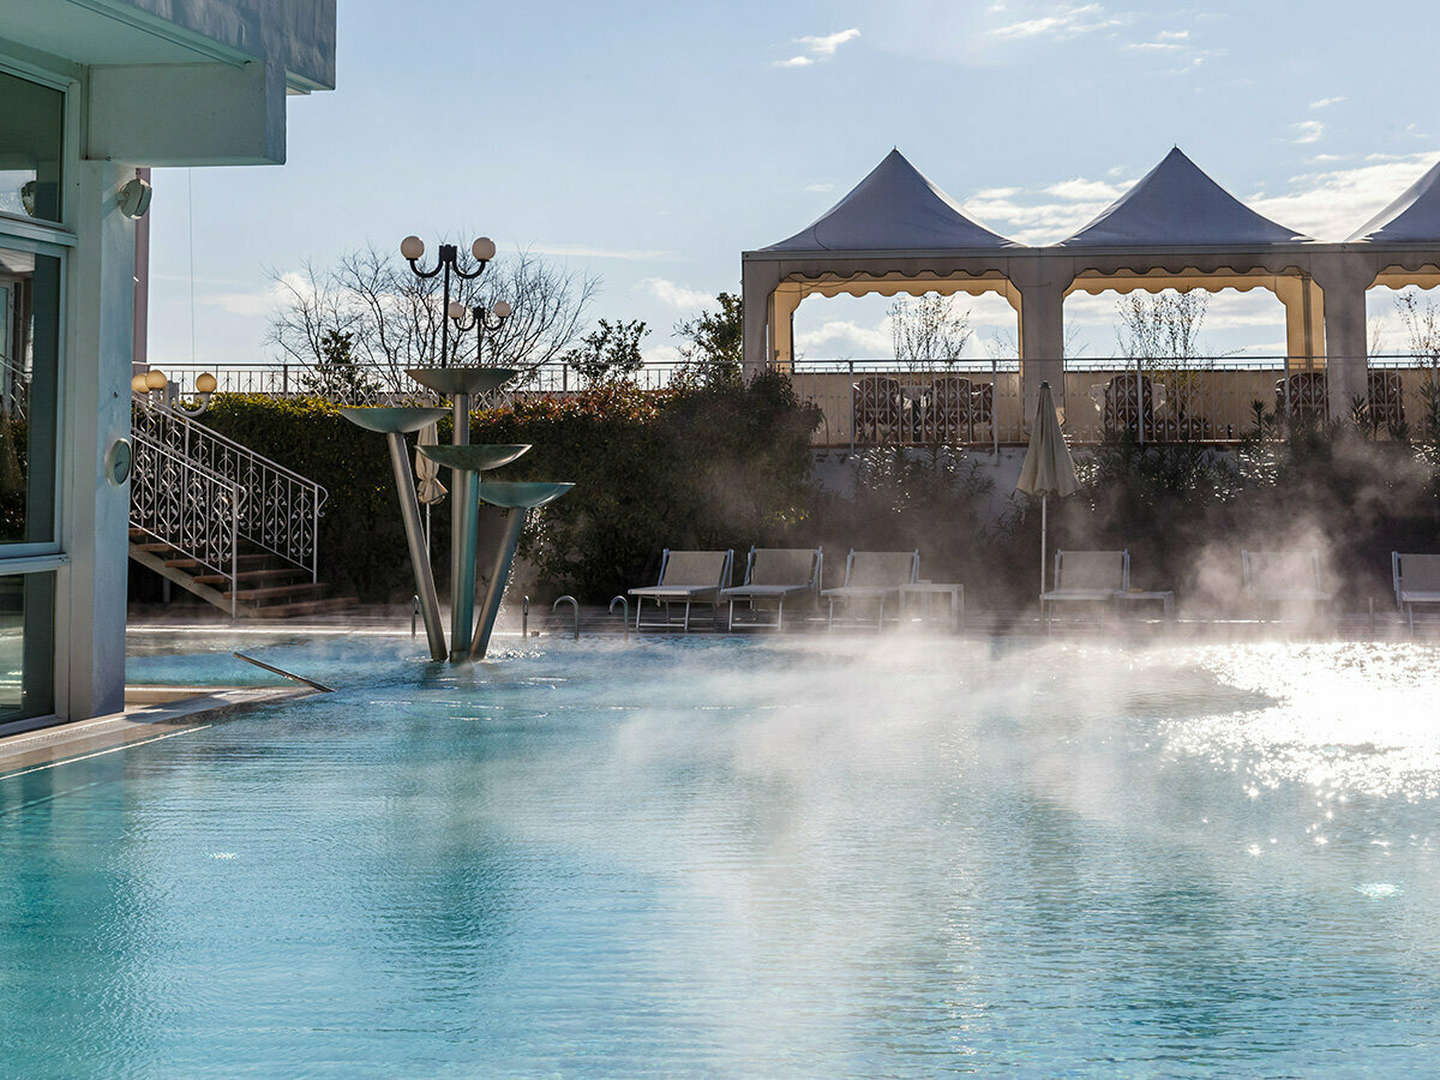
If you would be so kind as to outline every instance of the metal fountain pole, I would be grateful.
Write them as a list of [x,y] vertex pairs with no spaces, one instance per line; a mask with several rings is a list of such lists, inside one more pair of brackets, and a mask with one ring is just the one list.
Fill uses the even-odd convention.
[[[454,476],[450,570],[451,592],[451,654],[467,652],[473,626],[473,566],[474,530],[466,531],[469,523],[467,482],[463,474],[456,472]],[[495,244],[487,237],[474,240],[470,251],[477,263],[476,270],[467,272],[459,266],[457,245],[440,244],[435,268],[426,271],[418,264],[424,253],[424,243],[417,237],[411,236],[402,241],[401,252],[416,277],[426,280],[442,274],[442,303],[440,325],[440,371],[447,371],[450,356],[447,319],[451,318],[451,274],[467,281],[479,277],[495,254]],[[460,381],[447,386],[452,400],[452,446],[469,445],[471,396],[468,386]],[[469,589],[464,588],[467,576],[470,581]]]

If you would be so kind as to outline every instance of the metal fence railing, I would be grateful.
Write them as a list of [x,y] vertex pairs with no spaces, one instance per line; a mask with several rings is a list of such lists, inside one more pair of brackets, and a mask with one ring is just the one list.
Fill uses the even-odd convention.
[[[1084,445],[1130,434],[1142,442],[1235,442],[1254,430],[1258,413],[1278,421],[1328,417],[1332,410],[1323,359],[1302,361],[1282,356],[1240,356],[1163,358],[1087,357],[1065,359],[1059,397],[1064,406],[1063,425],[1070,441]],[[813,443],[825,447],[964,445],[985,449],[1024,442],[1028,429],[1020,365],[1015,359],[962,359],[951,362],[900,365],[894,359],[806,360],[789,372],[798,397],[818,407],[822,418]],[[1425,387],[1440,387],[1440,358],[1386,355],[1369,358],[1364,401],[1347,405],[1347,413],[1358,405],[1379,438],[1406,428],[1415,432],[1433,411]],[[194,395],[194,380],[202,370],[213,370],[221,391],[297,397],[314,391],[313,374],[299,364],[212,367],[180,364],[167,371],[182,396]],[[491,406],[530,396],[578,393],[585,382],[564,364],[547,364],[531,370],[488,400]],[[682,364],[648,364],[630,378],[645,391],[668,387]],[[354,405],[429,399],[418,385],[411,394],[379,393],[345,399]]]

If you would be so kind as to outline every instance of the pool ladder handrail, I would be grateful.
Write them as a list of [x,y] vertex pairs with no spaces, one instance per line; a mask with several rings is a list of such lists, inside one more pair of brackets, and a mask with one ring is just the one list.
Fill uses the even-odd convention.
[[629,631],[629,611],[628,598],[624,595],[617,595],[610,600],[609,609],[609,613],[613,615],[617,603],[622,605],[622,629],[624,633],[624,639],[628,641]]
[[579,640],[580,636],[580,620],[578,602],[572,595],[566,594],[556,599],[552,605],[552,612],[553,614],[561,603],[568,602],[572,607],[574,621],[573,634],[574,640]]

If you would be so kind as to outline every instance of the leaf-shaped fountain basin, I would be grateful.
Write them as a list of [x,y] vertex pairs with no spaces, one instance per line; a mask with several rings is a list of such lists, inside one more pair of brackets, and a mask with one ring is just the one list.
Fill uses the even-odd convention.
[[487,481],[478,485],[480,499],[487,504],[503,508],[533,508],[545,505],[561,497],[574,487],[574,483],[558,482],[525,482]]
[[407,368],[407,374],[422,385],[445,396],[460,394],[478,395],[494,390],[516,377],[520,373],[515,369],[477,367]]
[[413,432],[450,414],[450,410],[446,408],[412,407],[344,407],[339,411],[349,421],[364,429],[379,433],[394,434]]
[[461,471],[485,472],[499,468],[519,458],[531,449],[531,444],[474,444],[461,446],[445,445],[425,445],[419,447],[420,453],[441,465]]

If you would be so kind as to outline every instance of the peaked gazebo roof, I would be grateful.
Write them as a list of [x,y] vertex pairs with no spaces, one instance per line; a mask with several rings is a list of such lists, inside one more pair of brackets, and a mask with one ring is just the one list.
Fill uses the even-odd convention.
[[761,250],[779,252],[932,250],[966,248],[1002,248],[1013,243],[963,216],[955,202],[911,165],[897,149],[893,149],[878,166],[830,210],[803,231]]
[[1399,196],[1348,238],[1347,242],[1395,243],[1440,242],[1440,163],[1437,163]]
[[1230,195],[1176,147],[1124,195],[1083,228],[1060,244],[1069,247],[1109,247],[1220,246],[1243,247],[1299,243],[1311,239],[1258,214]]

